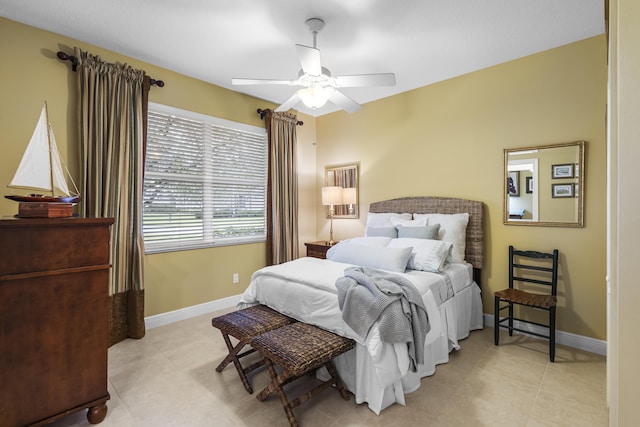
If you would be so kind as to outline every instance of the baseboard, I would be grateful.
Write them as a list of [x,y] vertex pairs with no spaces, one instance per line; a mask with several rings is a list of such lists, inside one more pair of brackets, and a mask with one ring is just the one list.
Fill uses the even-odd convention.
[[[562,331],[556,330],[556,343],[605,356],[606,356],[607,345],[606,341],[596,339]],[[535,325],[531,325],[515,320],[513,325],[521,329],[539,333],[546,333],[545,329]],[[484,322],[485,326],[493,327],[494,323],[494,315],[484,313]]]
[[225,298],[169,312],[151,316],[145,318],[145,325],[146,329],[150,329],[205,314],[220,310],[226,309],[231,307],[235,307],[240,300],[241,294]]
[[[145,318],[145,325],[146,329],[150,329],[216,311],[225,309],[236,306],[240,299],[241,295],[237,295],[229,297],[157,315],[151,316]],[[556,333],[556,343],[606,356],[606,351],[607,345],[605,341],[557,330]],[[533,332],[544,333],[543,329],[537,326],[523,323],[516,321],[514,324],[518,327],[525,330],[529,330]],[[489,327],[493,327],[494,321],[494,315],[484,313],[484,324]]]

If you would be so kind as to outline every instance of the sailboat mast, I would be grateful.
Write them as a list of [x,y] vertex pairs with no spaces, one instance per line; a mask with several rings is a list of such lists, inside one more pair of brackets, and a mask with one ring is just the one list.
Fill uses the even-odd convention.
[[51,145],[50,124],[48,114],[48,105],[46,100],[45,103],[46,124],[47,134],[47,139],[49,151],[49,161],[50,169],[49,167],[50,177],[50,181],[51,195],[53,196],[55,195],[54,190],[53,165],[53,151]]

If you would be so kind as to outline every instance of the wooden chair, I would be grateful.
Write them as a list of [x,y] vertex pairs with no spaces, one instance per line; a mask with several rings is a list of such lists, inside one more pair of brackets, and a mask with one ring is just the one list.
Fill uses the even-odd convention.
[[[253,389],[246,375],[264,365],[262,357],[258,362],[246,367],[241,366],[240,359],[256,351],[255,349],[251,348],[244,352],[240,352],[244,347],[250,345],[252,339],[264,333],[295,322],[296,320],[282,314],[264,305],[257,305],[218,316],[212,319],[212,326],[220,330],[229,352],[223,361],[217,366],[216,371],[221,372],[229,363],[233,363],[245,388],[249,393],[253,393]],[[231,343],[230,335],[239,340],[235,346]]]
[[[549,340],[549,360],[554,363],[555,353],[555,329],[557,297],[558,259],[558,250],[554,249],[552,253],[547,253],[532,251],[517,250],[509,246],[509,288],[494,292],[494,339],[495,345],[499,345],[499,328],[508,328],[510,337],[516,331],[544,338]],[[547,324],[522,319],[514,316],[514,304],[547,311],[549,318]],[[548,334],[536,332],[529,329],[522,329],[514,326],[514,320],[524,323],[545,328]],[[508,309],[508,316],[500,319],[500,311]],[[545,293],[541,293],[540,288],[544,288]],[[501,302],[507,304],[501,306]]]

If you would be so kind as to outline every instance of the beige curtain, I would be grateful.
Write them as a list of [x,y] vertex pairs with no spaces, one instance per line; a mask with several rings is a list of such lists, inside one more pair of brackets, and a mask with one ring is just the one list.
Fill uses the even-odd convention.
[[75,53],[79,65],[77,77],[82,169],[81,193],[82,199],[80,210],[85,217],[114,217],[111,233],[111,247],[110,302],[111,306],[110,327],[110,346],[128,337],[139,338],[144,337],[143,243],[142,236],[142,194],[144,151],[146,95],[149,86],[143,71],[136,70],[126,65],[105,63],[98,57],[75,48]]
[[296,116],[289,113],[282,113],[266,110],[265,121],[268,135],[269,153],[267,203],[267,265],[277,264],[295,259],[298,253],[298,206],[297,163],[296,144],[297,140],[296,131],[297,121]]

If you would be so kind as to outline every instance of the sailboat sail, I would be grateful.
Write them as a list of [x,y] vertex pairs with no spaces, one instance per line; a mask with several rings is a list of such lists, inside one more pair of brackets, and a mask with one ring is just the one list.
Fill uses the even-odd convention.
[[70,197],[70,192],[66,180],[65,175],[60,156],[52,129],[47,119],[47,107],[45,103],[33,134],[15,175],[8,187],[49,192],[53,196],[59,195]]

